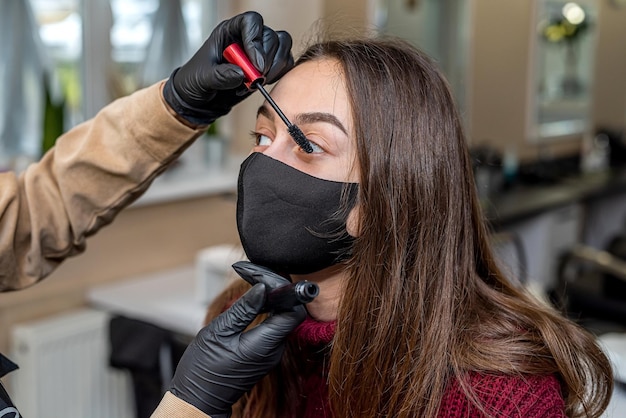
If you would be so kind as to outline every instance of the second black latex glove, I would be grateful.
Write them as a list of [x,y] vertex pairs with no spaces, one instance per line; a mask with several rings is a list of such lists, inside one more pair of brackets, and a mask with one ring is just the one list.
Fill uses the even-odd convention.
[[201,330],[186,350],[177,367],[170,389],[171,393],[214,418],[229,417],[233,404],[279,363],[284,349],[284,340],[305,318],[306,312],[303,306],[297,306],[291,311],[274,314],[252,329],[244,332],[245,328],[252,322],[261,310],[265,301],[266,286],[271,289],[283,285],[288,281],[277,275],[273,276],[264,275],[257,278],[258,283],[238,300],[226,311]]
[[266,83],[273,83],[293,67],[294,61],[291,53],[292,41],[291,37],[287,32],[274,30],[264,25],[262,16],[255,12],[246,12],[218,24],[207,40],[189,61],[173,72],[166,84],[163,93],[166,101],[178,114],[191,122],[201,124],[210,124],[218,118],[228,113],[233,106],[252,93],[243,84],[245,78],[242,68],[228,62],[223,58],[223,52],[228,45],[236,42],[240,44],[253,64],[266,78]]

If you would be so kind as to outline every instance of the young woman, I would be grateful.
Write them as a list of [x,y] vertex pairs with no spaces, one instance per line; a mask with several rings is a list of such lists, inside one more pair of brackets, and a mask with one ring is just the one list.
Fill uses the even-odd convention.
[[[282,121],[266,103],[259,109],[255,130],[256,145],[241,171],[237,221],[241,238],[249,260],[290,276],[293,281],[306,280],[318,283],[321,294],[307,306],[309,316],[290,337],[281,365],[256,385],[234,408],[232,417],[560,417],[599,416],[607,406],[613,388],[610,364],[590,334],[525,293],[497,267],[475,190],[466,140],[449,86],[435,65],[420,52],[402,41],[365,39],[321,42],[309,48],[271,93],[288,118],[300,127],[315,148],[309,155],[295,145]],[[244,292],[245,284],[236,284],[217,300],[209,314],[211,318]]]

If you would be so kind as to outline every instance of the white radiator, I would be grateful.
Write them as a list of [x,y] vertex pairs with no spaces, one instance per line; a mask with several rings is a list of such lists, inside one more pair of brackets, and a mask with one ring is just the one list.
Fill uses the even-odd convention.
[[17,363],[20,368],[9,375],[9,393],[23,416],[30,418],[130,418],[134,416],[134,402],[130,377],[125,371],[113,369],[108,366],[108,333],[109,315],[100,311],[85,309],[39,321],[17,325],[12,330],[11,352],[10,359]]

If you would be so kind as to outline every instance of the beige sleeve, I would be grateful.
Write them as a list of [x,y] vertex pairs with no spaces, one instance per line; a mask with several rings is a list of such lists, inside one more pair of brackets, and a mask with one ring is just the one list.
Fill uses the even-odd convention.
[[157,408],[150,417],[153,418],[211,418],[198,409],[173,395],[169,390],[165,394]]
[[78,126],[61,136],[54,147],[37,163],[33,164],[18,177],[13,173],[0,173],[0,291],[24,288],[44,278],[66,258],[84,251],[86,238],[111,222],[119,211],[137,199],[151,183],[202,131],[181,123],[165,103],[161,93],[163,81],[114,102],[103,109],[92,119]]

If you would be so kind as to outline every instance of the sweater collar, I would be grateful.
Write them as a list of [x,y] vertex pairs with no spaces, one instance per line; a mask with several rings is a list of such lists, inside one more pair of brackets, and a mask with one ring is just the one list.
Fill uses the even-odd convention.
[[334,337],[336,325],[336,321],[326,322],[320,322],[309,316],[307,316],[305,320],[295,329],[294,336],[301,345],[310,345],[312,346],[330,343]]

